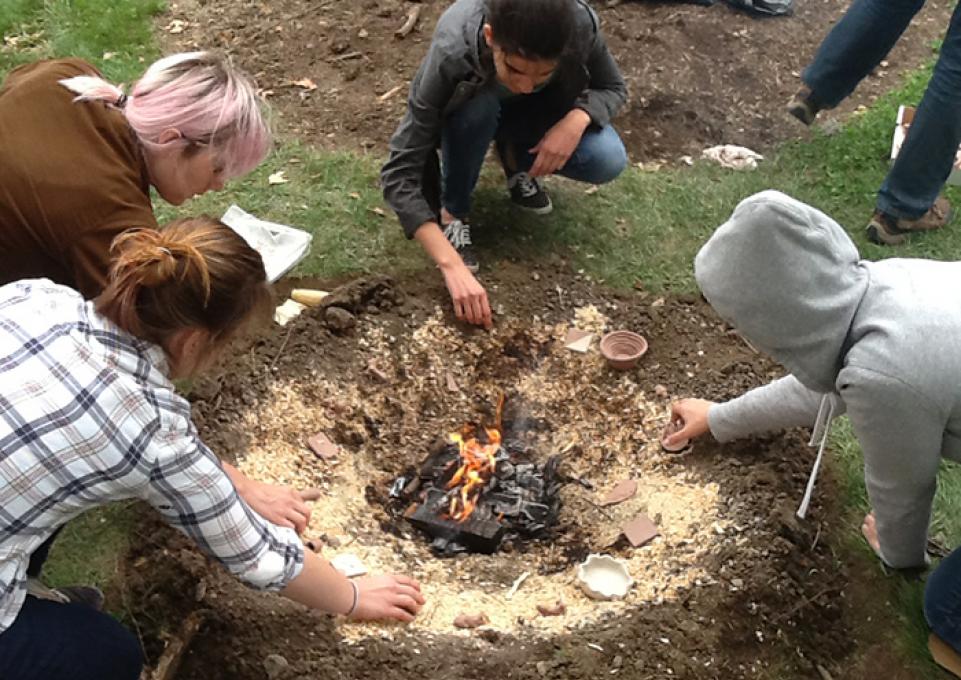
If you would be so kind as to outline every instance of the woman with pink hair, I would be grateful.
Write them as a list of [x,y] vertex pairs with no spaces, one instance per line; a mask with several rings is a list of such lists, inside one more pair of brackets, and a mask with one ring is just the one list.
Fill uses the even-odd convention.
[[104,80],[92,65],[79,59],[44,60],[11,71],[0,91],[0,284],[27,278],[45,277],[77,289],[88,298],[96,297],[105,286],[109,262],[109,248],[115,236],[130,228],[157,228],[150,197],[151,185],[166,202],[179,206],[191,197],[222,188],[227,180],[247,174],[263,160],[269,150],[270,136],[253,83],[220,56],[206,51],[171,55],[153,63],[128,92]]
[[[0,89],[0,285],[20,280],[45,278],[78,290],[90,300],[104,291],[109,274],[111,245],[116,237],[131,228],[157,230],[149,188],[175,206],[194,196],[222,188],[228,180],[248,173],[262,161],[270,148],[270,135],[252,82],[221,57],[208,51],[170,55],[152,64],[128,92],[104,80],[92,65],[79,59],[45,60],[12,70]],[[303,533],[311,514],[307,502],[317,494],[253,481],[225,462],[224,467],[241,496],[251,508],[267,520]],[[35,552],[27,574],[37,578],[53,538]],[[99,600],[99,594],[73,590],[67,595]]]

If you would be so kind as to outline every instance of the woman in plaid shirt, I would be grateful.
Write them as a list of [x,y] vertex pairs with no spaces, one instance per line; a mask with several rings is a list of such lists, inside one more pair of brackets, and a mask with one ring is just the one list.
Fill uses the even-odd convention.
[[378,576],[349,581],[311,551],[305,551],[294,529],[268,522],[243,501],[220,460],[202,443],[190,419],[190,405],[176,393],[171,380],[196,374],[222,349],[240,326],[270,301],[262,259],[238,235],[217,220],[205,218],[173,222],[162,231],[129,231],[116,240],[110,281],[103,295],[89,303],[73,290],[40,279],[0,286],[0,678],[24,680],[136,680],[143,667],[138,640],[109,616],[83,604],[67,604],[28,595],[27,568],[30,557],[58,527],[90,508],[131,497],[144,500],[234,574],[254,587],[273,590],[310,607],[359,619],[412,620],[425,601],[415,580],[402,576]]

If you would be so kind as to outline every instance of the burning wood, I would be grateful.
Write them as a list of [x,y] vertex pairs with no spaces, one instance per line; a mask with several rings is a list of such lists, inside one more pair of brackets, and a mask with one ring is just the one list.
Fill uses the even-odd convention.
[[416,527],[432,538],[435,551],[444,555],[465,551],[490,553],[496,551],[505,536],[520,535],[533,538],[555,524],[560,508],[559,489],[561,485],[557,472],[560,457],[552,456],[542,466],[525,460],[530,450],[519,442],[505,441],[503,419],[504,398],[500,397],[494,426],[485,427],[467,423],[427,456],[415,478],[398,478],[392,488],[392,495],[410,504],[403,515]]

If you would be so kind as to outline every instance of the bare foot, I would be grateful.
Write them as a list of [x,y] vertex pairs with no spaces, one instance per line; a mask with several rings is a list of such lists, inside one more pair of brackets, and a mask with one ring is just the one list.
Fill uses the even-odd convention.
[[880,556],[880,545],[877,530],[875,517],[872,511],[867,514],[864,519],[861,528],[862,533],[866,541],[875,553]]

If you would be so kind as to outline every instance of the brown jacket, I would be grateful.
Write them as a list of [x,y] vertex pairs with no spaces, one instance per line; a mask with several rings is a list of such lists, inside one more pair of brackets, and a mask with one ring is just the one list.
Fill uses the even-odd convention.
[[46,278],[76,288],[90,299],[103,290],[109,267],[109,247],[115,236],[130,227],[157,228],[150,200],[148,174],[138,142],[120,111],[101,102],[73,102],[74,95],[57,81],[79,75],[99,75],[94,67],[78,58],[35,62],[12,71],[0,89],[0,285],[24,278]]

